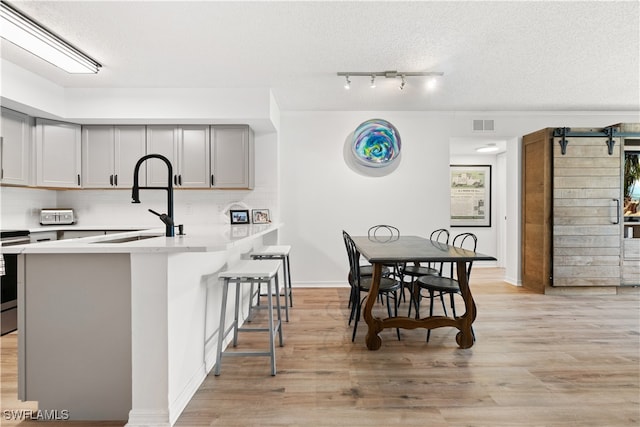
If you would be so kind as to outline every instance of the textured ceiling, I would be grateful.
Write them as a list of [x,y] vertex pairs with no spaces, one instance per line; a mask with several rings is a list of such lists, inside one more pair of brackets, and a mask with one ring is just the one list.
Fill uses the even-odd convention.
[[[96,75],[70,75],[2,41],[2,57],[66,87],[190,87],[271,87],[281,110],[638,110],[640,101],[639,1],[508,1],[317,2],[113,1],[14,1],[10,3],[101,62],[104,68]],[[410,78],[404,91],[397,90],[398,82],[382,79],[374,90],[368,87],[368,78],[352,78],[352,90],[344,90],[337,71],[387,71],[441,71],[445,74],[435,92],[426,91],[421,78]]]

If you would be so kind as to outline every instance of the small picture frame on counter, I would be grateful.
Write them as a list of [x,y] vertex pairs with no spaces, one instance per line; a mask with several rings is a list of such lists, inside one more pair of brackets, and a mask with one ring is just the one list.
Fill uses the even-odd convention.
[[252,211],[252,215],[253,223],[256,224],[264,224],[269,223],[271,222],[270,217],[269,210],[267,209],[253,209]]
[[230,210],[230,220],[232,225],[235,224],[248,224],[250,223],[249,216],[249,211],[247,210]]

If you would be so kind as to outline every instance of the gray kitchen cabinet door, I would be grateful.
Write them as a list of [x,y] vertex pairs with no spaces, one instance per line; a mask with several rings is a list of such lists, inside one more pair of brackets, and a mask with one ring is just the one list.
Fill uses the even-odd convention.
[[209,137],[209,126],[203,125],[196,126],[180,126],[179,131],[178,156],[178,171],[177,186],[180,188],[209,188],[209,172],[210,168],[209,159],[209,152],[210,148]]
[[85,188],[109,188],[114,186],[114,126],[82,126],[82,186]]
[[3,108],[1,113],[2,127],[1,125],[2,133],[0,141],[0,163],[1,167],[0,176],[0,181],[4,184],[18,185],[25,186],[29,184],[30,158],[30,129],[29,116]]
[[211,162],[211,187],[216,188],[227,188],[250,189],[254,188],[254,170],[253,133],[249,126],[217,125],[211,127],[212,137]]
[[[127,125],[125,126],[116,126],[114,138],[114,183],[117,188],[131,188],[133,185],[133,174],[135,165],[139,159],[146,154],[146,126],[142,125]],[[146,173],[139,173],[139,186],[146,186]]]
[[[179,133],[179,128],[176,126],[155,125],[151,126],[147,126],[147,154],[160,154],[167,158],[172,164],[173,172],[172,180],[175,186],[177,182],[178,169],[177,166],[177,156]],[[146,167],[147,175],[147,182],[149,186],[159,187],[166,187],[168,178],[166,165],[160,160],[152,158],[146,161],[142,167]]]
[[43,119],[36,119],[36,184],[40,187],[63,188],[80,188],[81,184],[81,126],[74,124]]

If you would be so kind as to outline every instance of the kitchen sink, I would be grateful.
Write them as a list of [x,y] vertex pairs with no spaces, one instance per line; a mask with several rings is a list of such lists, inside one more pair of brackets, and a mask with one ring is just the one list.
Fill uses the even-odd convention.
[[133,236],[118,238],[107,240],[101,240],[93,242],[92,243],[102,244],[103,243],[124,243],[143,240],[162,236],[163,235],[139,235],[137,236]]

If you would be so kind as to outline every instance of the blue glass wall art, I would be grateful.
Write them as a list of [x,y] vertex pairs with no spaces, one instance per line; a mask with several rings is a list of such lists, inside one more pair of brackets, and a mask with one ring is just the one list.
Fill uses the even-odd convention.
[[394,162],[399,156],[401,147],[401,140],[398,130],[390,122],[380,119],[370,119],[360,124],[356,129],[354,133],[351,147],[353,156],[359,164],[369,167],[379,168],[388,166]]

